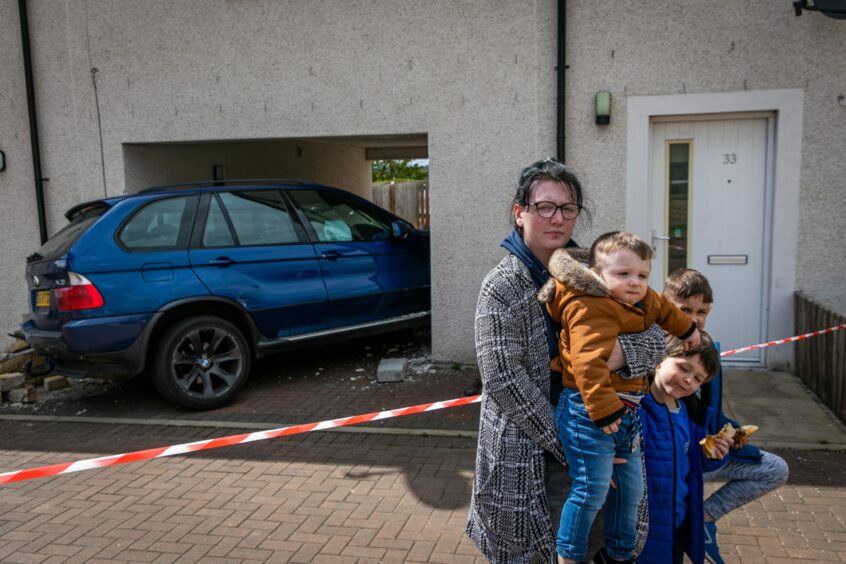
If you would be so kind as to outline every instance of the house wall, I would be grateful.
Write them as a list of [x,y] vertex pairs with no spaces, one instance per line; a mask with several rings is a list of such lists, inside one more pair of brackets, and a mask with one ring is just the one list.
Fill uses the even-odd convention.
[[3,266],[0,273],[0,344],[11,342],[6,333],[17,328],[21,322],[22,315],[28,311],[28,296],[24,275],[25,257],[40,246],[36,209],[32,156],[30,141],[23,62],[20,49],[21,41],[19,22],[17,15],[17,2],[4,0],[0,7],[0,93],[0,149],[6,154],[6,169],[0,173],[0,194],[4,200],[0,210],[0,239],[3,243],[0,252]]
[[[797,18],[790,3],[755,0],[740,2],[651,0],[647,2],[607,0],[570,0],[568,5],[567,82],[567,160],[581,175],[594,204],[595,219],[585,241],[606,230],[627,224],[624,205],[626,185],[628,97],[782,89],[801,89],[804,94],[801,153],[795,156],[800,165],[797,209],[777,212],[798,214],[798,226],[792,236],[798,243],[798,252],[786,245],[772,248],[774,256],[787,251],[795,255],[796,271],[777,283],[798,289],[843,315],[846,311],[846,254],[841,252],[846,235],[846,224],[841,220],[846,210],[843,149],[846,144],[846,55],[846,22],[808,12]],[[593,97],[598,90],[611,90],[613,98],[611,125],[599,127],[593,123]],[[770,304],[772,309],[792,311],[792,304]],[[776,223],[775,231],[793,226]]]
[[[167,167],[175,153],[138,145],[396,134],[428,134],[430,167],[432,251],[433,355],[436,359],[473,361],[473,316],[480,280],[504,253],[498,243],[508,231],[508,210],[519,169],[536,158],[554,153],[555,3],[550,0],[516,0],[401,2],[383,0],[294,2],[286,1],[181,0],[56,2],[52,0],[28,1],[46,177],[50,177],[47,198],[51,233],[60,228],[62,212],[73,203],[136,188],[154,176],[144,171],[145,158]],[[20,280],[24,256],[34,245],[16,240],[9,261],[12,278]],[[1,26],[12,29],[17,20],[17,1],[0,0]],[[18,35],[3,33],[4,56],[20,61]],[[183,148],[193,166],[208,167],[207,155]],[[22,83],[15,74],[12,100],[24,104]],[[6,216],[35,217],[16,210],[0,211],[0,225]],[[19,105],[13,117],[21,123],[21,139],[28,135]],[[15,148],[15,160],[29,159],[28,148]],[[24,300],[8,300],[16,312],[26,311]],[[0,317],[0,326],[10,326],[13,316]],[[5,127],[0,133],[0,144],[8,143]],[[6,190],[7,176],[0,176],[0,190]],[[25,175],[17,185],[30,183]]]
[[[552,0],[315,1],[155,0],[89,0],[82,2],[28,1],[50,233],[62,227],[62,211],[76,202],[136,189],[157,179],[148,166],[172,167],[182,157],[207,178],[211,157],[245,155],[262,164],[290,150],[285,139],[337,136],[427,134],[430,163],[433,295],[433,356],[440,360],[473,361],[473,314],[480,280],[504,253],[497,244],[508,231],[508,209],[518,171],[534,159],[555,153],[556,2]],[[796,18],[788,1],[748,0],[727,5],[717,0],[567,0],[567,161],[582,177],[594,211],[594,222],[578,224],[575,239],[585,244],[600,232],[625,226],[627,96],[803,88],[804,103],[795,287],[843,314],[846,307],[846,256],[839,250],[846,235],[842,148],[845,144],[846,23],[808,12]],[[9,203],[0,210],[6,268],[0,274],[0,328],[13,329],[27,308],[22,281],[24,257],[38,246],[17,1],[0,0],[0,120],[0,148],[8,153],[9,169],[0,174],[0,191]],[[356,150],[342,147],[346,164],[327,182],[357,191]],[[611,126],[593,124],[593,97],[597,90],[610,90],[614,96]],[[234,178],[239,165],[227,163],[227,177]],[[313,169],[315,176],[325,172],[319,159]]]

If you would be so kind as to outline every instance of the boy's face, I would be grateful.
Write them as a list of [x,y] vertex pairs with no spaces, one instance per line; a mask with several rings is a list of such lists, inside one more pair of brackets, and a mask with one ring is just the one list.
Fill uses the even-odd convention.
[[700,331],[704,329],[705,322],[712,308],[712,304],[704,302],[702,295],[696,295],[684,299],[672,297],[668,299],[675,304],[680,310],[690,316]]
[[667,396],[678,399],[692,395],[707,380],[708,376],[700,357],[696,355],[691,357],[668,357],[661,362],[656,369],[654,384]]
[[633,252],[627,249],[620,249],[607,255],[600,257],[598,263],[594,269],[606,284],[611,295],[621,301],[630,305],[635,305],[646,296],[651,266],[651,261],[641,258]]

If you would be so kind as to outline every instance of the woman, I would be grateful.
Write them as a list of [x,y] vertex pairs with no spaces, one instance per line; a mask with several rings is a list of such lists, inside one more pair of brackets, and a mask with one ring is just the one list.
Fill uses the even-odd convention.
[[[483,387],[475,477],[466,532],[486,558],[493,562],[527,563],[552,561],[555,549],[544,482],[544,451],[564,465],[562,448],[557,438],[550,397],[557,397],[560,390],[560,374],[550,373],[549,362],[557,353],[557,331],[536,297],[538,290],[549,277],[546,266],[553,251],[562,246],[577,246],[571,239],[576,219],[583,210],[583,196],[580,181],[558,161],[548,158],[531,164],[521,172],[512,207],[512,218],[515,228],[501,244],[510,253],[484,278],[477,305],[475,327],[477,356]],[[556,207],[550,217],[542,217],[538,212],[539,203],[551,203]],[[608,365],[617,369],[623,363],[612,358]],[[549,205],[541,206],[543,216],[548,216]],[[557,383],[557,389],[550,391],[550,383]]]

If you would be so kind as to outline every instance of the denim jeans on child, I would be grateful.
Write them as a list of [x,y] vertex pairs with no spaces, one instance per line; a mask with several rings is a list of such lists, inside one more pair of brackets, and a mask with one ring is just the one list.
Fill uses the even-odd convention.
[[[628,412],[622,417],[618,432],[607,435],[592,422],[577,390],[566,388],[562,391],[555,413],[558,434],[564,448],[572,484],[563,508],[557,538],[557,551],[560,556],[578,561],[587,560],[588,542],[591,527],[600,509],[605,505],[604,525],[605,547],[609,556],[619,560],[629,559],[635,545],[638,506],[643,494],[643,481],[639,432],[636,416]],[[627,459],[625,464],[612,464],[615,457]],[[615,489],[609,488],[612,477],[616,485]]]

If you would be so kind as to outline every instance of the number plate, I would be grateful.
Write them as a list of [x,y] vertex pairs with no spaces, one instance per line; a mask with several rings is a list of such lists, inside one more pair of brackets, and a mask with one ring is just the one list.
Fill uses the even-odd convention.
[[36,291],[36,299],[35,303],[36,307],[50,307],[50,290],[44,291]]

